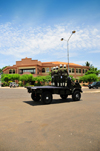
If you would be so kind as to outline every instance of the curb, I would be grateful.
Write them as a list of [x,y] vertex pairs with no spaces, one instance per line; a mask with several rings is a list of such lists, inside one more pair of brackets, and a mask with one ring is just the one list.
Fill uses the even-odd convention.
[[83,91],[83,93],[100,93],[100,91]]
[[25,89],[25,87],[17,87],[13,88],[7,87],[0,87],[0,89]]

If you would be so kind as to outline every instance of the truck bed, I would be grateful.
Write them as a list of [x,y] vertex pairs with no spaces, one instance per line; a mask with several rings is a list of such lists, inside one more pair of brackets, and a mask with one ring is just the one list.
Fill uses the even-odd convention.
[[70,89],[66,86],[67,87],[62,87],[50,86],[35,86],[33,87],[29,86],[25,88],[30,89],[34,89],[32,90],[37,89]]

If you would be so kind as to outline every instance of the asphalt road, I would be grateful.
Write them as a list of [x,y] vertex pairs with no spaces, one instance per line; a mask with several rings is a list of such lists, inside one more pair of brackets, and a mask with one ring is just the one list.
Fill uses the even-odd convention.
[[83,93],[80,101],[73,102],[70,96],[67,100],[61,100],[58,95],[54,95],[52,104],[48,105],[44,105],[40,102],[37,103],[32,101],[29,93],[27,93],[27,90],[22,88],[0,88],[0,151],[100,151],[100,90],[90,90],[86,88],[83,88]]

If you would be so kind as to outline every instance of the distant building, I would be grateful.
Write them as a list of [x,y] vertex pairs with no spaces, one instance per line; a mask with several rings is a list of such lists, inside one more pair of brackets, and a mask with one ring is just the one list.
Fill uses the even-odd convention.
[[[27,57],[25,58],[20,61],[16,61],[16,65],[5,67],[7,68],[3,69],[3,73],[6,74],[21,74],[19,75],[26,74],[30,74],[30,73],[34,75],[34,77],[39,76],[41,76],[48,75],[52,68],[58,66],[59,68],[60,64],[64,65],[65,63],[67,68],[68,64],[68,63],[64,62],[55,61],[53,62],[43,62],[36,60],[32,60],[31,58],[27,58]],[[84,75],[86,73],[89,68],[90,67],[85,66],[77,65],[79,64],[69,63],[69,69],[69,73],[71,76],[72,74],[74,78],[77,78]]]

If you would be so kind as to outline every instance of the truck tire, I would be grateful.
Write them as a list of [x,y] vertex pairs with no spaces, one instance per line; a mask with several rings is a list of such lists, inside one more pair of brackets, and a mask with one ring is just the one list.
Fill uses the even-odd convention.
[[40,99],[40,95],[37,94],[36,97],[34,93],[32,93],[31,96],[32,100],[36,102],[38,102]]
[[66,95],[61,95],[59,96],[63,99],[65,99],[69,96],[65,94]]
[[45,104],[50,104],[52,101],[52,94],[53,93],[47,91],[43,92],[41,101]]
[[72,95],[72,97],[73,101],[79,101],[81,97],[80,91],[75,91]]

